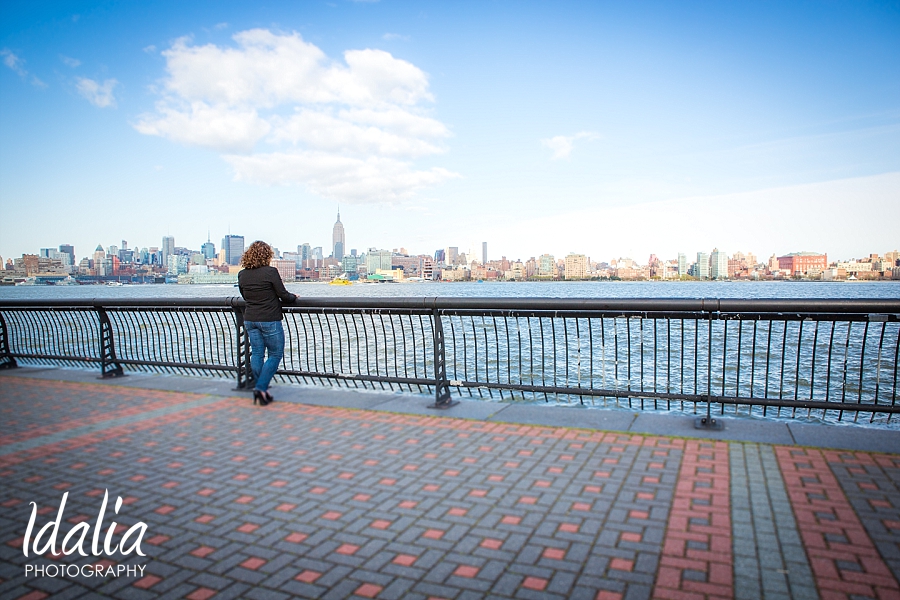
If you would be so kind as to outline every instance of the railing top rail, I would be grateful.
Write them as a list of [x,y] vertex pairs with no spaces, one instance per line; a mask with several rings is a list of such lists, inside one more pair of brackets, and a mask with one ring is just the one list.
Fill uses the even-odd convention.
[[[375,309],[557,311],[700,312],[747,313],[775,313],[900,314],[900,299],[784,299],[672,298],[563,298],[427,297],[302,297],[290,306],[300,308]],[[245,306],[243,299],[236,296],[213,298],[93,298],[71,299],[0,299],[0,308],[74,308],[93,307],[122,308],[137,307],[232,308]]]

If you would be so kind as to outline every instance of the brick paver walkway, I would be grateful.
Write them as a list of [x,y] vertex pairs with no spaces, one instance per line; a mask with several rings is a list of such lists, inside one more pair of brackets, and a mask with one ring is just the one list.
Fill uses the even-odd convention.
[[[900,598],[900,456],[684,439],[392,414],[284,403],[254,408],[247,397],[229,398],[17,378],[0,382],[0,598],[265,598],[597,598]],[[80,522],[93,527],[106,489],[110,497],[99,545],[111,520],[119,523],[110,538],[115,545],[127,528],[141,520],[148,525],[142,546],[145,556],[24,555],[22,545],[33,501],[39,510],[33,534],[56,517],[63,493],[69,492],[57,543]],[[102,576],[48,576],[66,565],[100,565]],[[26,568],[45,567],[44,576],[26,575]],[[92,530],[83,547],[91,555]],[[117,496],[123,499],[118,515],[113,514]]]

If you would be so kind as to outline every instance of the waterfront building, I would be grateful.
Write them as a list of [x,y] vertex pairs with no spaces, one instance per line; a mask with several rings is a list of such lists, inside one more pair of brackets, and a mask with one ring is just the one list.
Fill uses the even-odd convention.
[[447,265],[456,265],[458,260],[459,250],[458,252],[458,247],[447,247],[444,254],[444,263]]
[[293,260],[273,259],[269,264],[277,269],[283,282],[287,283],[294,282],[296,275],[296,262]]
[[63,253],[68,254],[69,258],[68,264],[74,266],[76,262],[74,246],[69,244],[61,244],[59,247],[59,252]]
[[587,255],[571,253],[565,257],[565,267],[564,276],[566,280],[582,280],[586,278],[588,269],[587,264],[588,260],[586,256]]
[[319,277],[320,280],[332,280],[340,276],[342,272],[341,267],[337,264],[327,264],[327,263],[318,269]]
[[710,259],[709,254],[702,252],[697,252],[697,261],[695,265],[695,270],[694,277],[704,280],[710,278],[710,272],[709,267]]
[[432,280],[434,277],[434,261],[429,255],[418,255],[419,262],[419,266],[418,268],[419,276],[426,280]]
[[344,255],[345,247],[345,236],[344,227],[340,220],[340,213],[338,209],[337,216],[337,220],[333,226],[332,241],[332,245],[333,251],[332,255],[336,260],[341,260]]
[[73,266],[70,255],[53,248],[41,248],[39,254],[40,257],[59,261],[64,268],[68,268]]
[[804,252],[799,252],[791,253],[777,258],[778,268],[789,273],[792,277],[805,276],[818,277],[828,266],[826,253]]
[[320,261],[324,260],[324,255],[322,247],[313,247],[311,251],[310,258]]
[[106,254],[102,247],[99,243],[92,256],[92,268],[95,275],[102,276],[106,275],[105,262]]
[[435,251],[434,258],[434,262],[441,265],[446,264],[445,249],[439,249]]
[[215,258],[216,252],[215,245],[211,241],[208,233],[208,238],[207,242],[203,244],[201,248],[201,252],[205,259],[208,260]]
[[167,264],[167,272],[171,275],[178,275],[188,273],[188,257],[182,254],[173,254],[168,257]]
[[446,268],[441,270],[441,280],[446,281],[464,281],[468,279],[470,273],[468,269],[462,268]]
[[487,242],[485,241],[483,242],[482,243],[482,265],[486,265],[488,260],[487,249]]
[[302,259],[300,254],[296,252],[285,252],[281,255],[283,260],[290,260],[294,262],[296,271],[302,269]]
[[168,257],[174,254],[175,246],[175,240],[174,236],[170,236],[166,235],[168,236],[163,236],[160,250],[161,254],[161,265],[168,265]]
[[418,256],[410,256],[403,254],[392,253],[391,264],[392,268],[402,268],[406,276],[417,276],[419,272],[419,266],[420,260]]
[[847,261],[838,261],[835,265],[839,272],[843,271],[845,275],[851,275],[858,276],[861,274],[871,273],[873,265],[871,262],[854,260]]
[[526,269],[525,264],[518,260],[510,264],[510,268],[504,272],[505,279],[513,281],[523,281],[526,277]]
[[366,273],[373,274],[380,270],[391,270],[392,266],[392,253],[387,250],[381,250],[374,248],[370,248],[366,255]]
[[353,254],[345,254],[342,260],[342,272],[348,275],[349,278],[354,279],[358,276],[359,259],[354,252]]
[[679,277],[684,276],[688,274],[688,267],[686,259],[686,255],[683,253],[678,253],[677,260],[677,270]]
[[222,242],[222,248],[225,253],[225,263],[229,265],[240,265],[240,260],[244,252],[244,236],[227,234]]
[[709,258],[709,278],[715,280],[728,279],[728,261],[727,254],[723,251],[718,250],[718,248],[714,248]]
[[542,254],[538,260],[538,266],[537,277],[541,278],[552,279],[556,278],[557,274],[556,261],[554,256],[550,254]]

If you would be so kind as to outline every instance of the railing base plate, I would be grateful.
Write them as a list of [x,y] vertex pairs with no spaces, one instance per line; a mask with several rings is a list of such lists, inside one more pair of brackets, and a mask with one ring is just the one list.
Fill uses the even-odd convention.
[[724,430],[725,426],[723,422],[714,418],[699,417],[694,420],[694,429],[715,430]]
[[96,378],[101,380],[108,379],[128,377],[126,373],[119,371],[111,371]]
[[438,403],[437,402],[427,405],[427,408],[441,410],[447,409],[461,403],[457,400],[449,400],[444,402]]

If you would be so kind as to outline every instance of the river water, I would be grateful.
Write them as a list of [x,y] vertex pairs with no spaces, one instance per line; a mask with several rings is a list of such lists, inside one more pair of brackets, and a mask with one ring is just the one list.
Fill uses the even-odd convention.
[[[466,282],[370,283],[336,286],[323,283],[291,283],[286,286],[292,293],[309,297],[332,296],[369,297],[385,296],[514,297],[586,298],[682,298],[825,299],[900,298],[900,281],[872,282],[796,282],[792,281],[762,282],[611,282]],[[70,286],[0,286],[0,299],[99,298],[229,297],[239,295],[238,289],[232,285],[203,285],[145,284],[117,286],[96,285]]]
[[[705,393],[706,389],[722,395],[766,397],[831,400],[885,401],[897,386],[893,369],[898,324],[831,323],[737,322],[728,330],[724,321],[715,322],[709,332],[697,322],[616,319],[536,319],[521,317],[446,317],[448,376],[452,380],[568,386],[595,386],[601,389],[644,390],[646,385],[659,392]],[[671,298],[836,299],[900,299],[900,282],[539,282],[449,283],[422,282],[336,286],[320,283],[291,283],[286,287],[295,294],[307,297],[432,297]],[[285,321],[288,343],[284,366],[291,370],[322,372],[366,372],[371,354],[373,369],[390,376],[411,376],[411,369],[433,370],[430,326],[400,317],[366,316],[339,317],[294,313]],[[0,286],[0,299],[127,298],[208,298],[240,295],[233,285],[167,285]],[[853,413],[769,409],[765,418],[790,416],[813,421],[854,422]],[[195,336],[178,341],[171,333],[150,345],[183,353],[174,358],[185,362],[206,362],[186,356],[199,343]],[[637,408],[629,400],[549,396],[550,403],[585,403],[594,406]],[[689,368],[699,355],[701,362],[717,356],[714,374]],[[874,425],[900,430],[900,419],[876,415]],[[509,394],[477,390],[475,398],[509,400]],[[519,400],[545,403],[547,394],[518,395]],[[232,338],[228,322],[214,328],[224,341]],[[761,417],[761,407],[742,408],[744,416]],[[693,411],[693,404],[674,403],[674,409]],[[194,326],[186,321],[170,328],[173,332]],[[346,353],[348,360],[335,362],[335,351]],[[871,415],[863,412],[857,420],[869,423]],[[366,331],[376,337],[363,339],[359,334]],[[453,392],[470,395],[472,388]],[[833,378],[821,377],[831,370]]]

